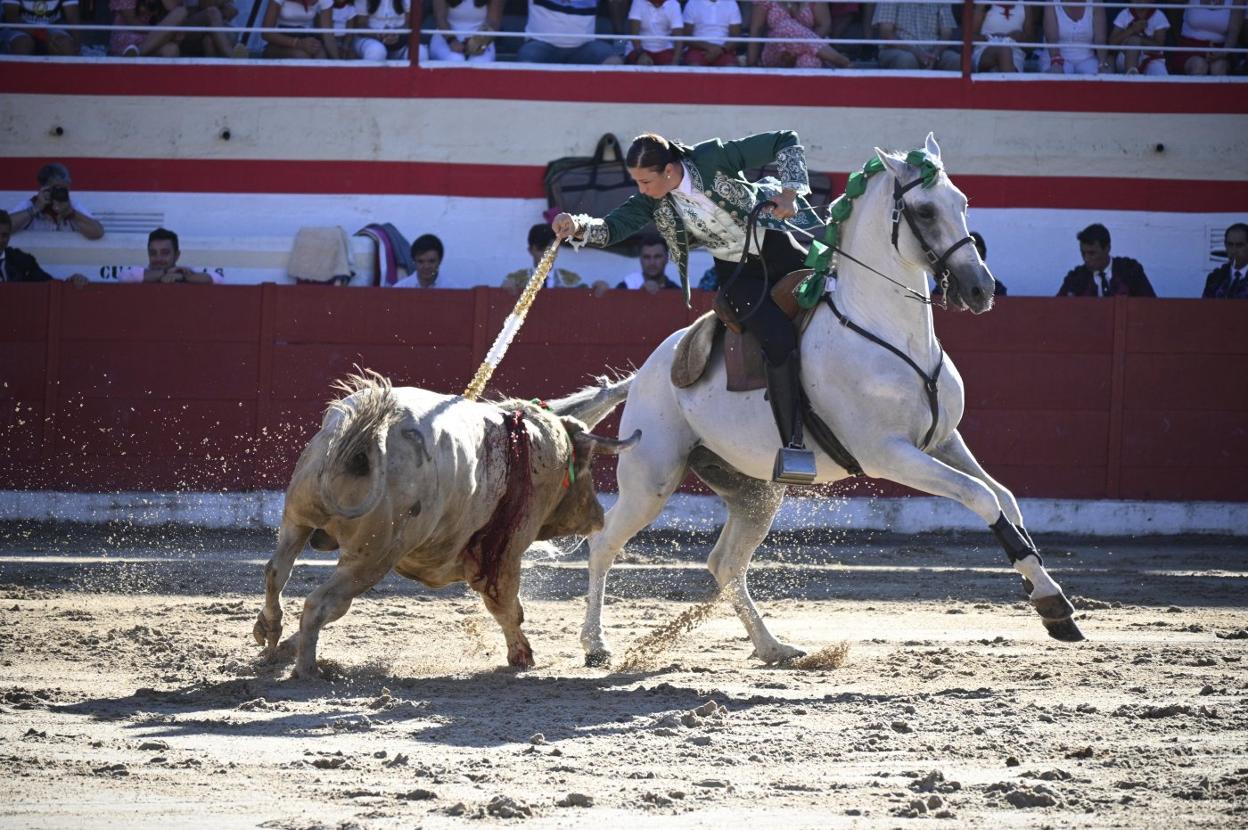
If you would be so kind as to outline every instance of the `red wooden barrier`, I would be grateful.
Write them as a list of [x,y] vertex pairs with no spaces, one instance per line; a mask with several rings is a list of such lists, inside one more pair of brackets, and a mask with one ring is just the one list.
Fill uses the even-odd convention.
[[[331,381],[359,365],[376,369],[400,383],[459,393],[481,360],[514,300],[499,289],[397,291],[275,286],[89,286],[80,290],[53,284],[2,286],[0,301],[0,488],[74,490],[240,490],[284,487],[297,454],[317,428]],[[967,411],[962,430],[984,464],[1019,495],[1064,498],[1248,500],[1248,340],[1248,303],[1183,300],[1008,298],[986,316],[937,312],[937,330],[967,383]],[[660,340],[695,317],[672,295],[621,293],[597,300],[586,292],[554,291],[543,293],[493,381],[492,393],[547,398],[570,391],[606,369],[637,367]],[[842,493],[903,492],[895,486],[868,482],[840,485]],[[607,464],[599,476],[613,488]],[[696,297],[699,312],[710,297]]]

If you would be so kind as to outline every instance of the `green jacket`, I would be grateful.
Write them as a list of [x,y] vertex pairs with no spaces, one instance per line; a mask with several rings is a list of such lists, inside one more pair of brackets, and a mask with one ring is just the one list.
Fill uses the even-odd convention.
[[[796,202],[799,213],[787,222],[812,232],[823,227],[803,197],[810,192],[804,152],[795,131],[779,131],[757,134],[728,142],[712,139],[690,147],[673,143],[673,147],[691,172],[691,185],[732,216],[744,232],[750,210],[757,204],[779,194],[782,189],[793,189],[799,196]],[[575,217],[581,229],[580,241],[591,246],[605,247],[621,242],[641,230],[652,221],[667,243],[678,269],[686,304],[690,305],[690,284],[687,272],[689,241],[681,214],[670,194],[657,200],[638,193],[603,218],[594,218],[583,214]],[[768,176],[756,183],[746,180],[742,171],[772,164],[778,166],[779,180]],[[759,227],[786,231],[783,222],[765,213],[758,217]]]

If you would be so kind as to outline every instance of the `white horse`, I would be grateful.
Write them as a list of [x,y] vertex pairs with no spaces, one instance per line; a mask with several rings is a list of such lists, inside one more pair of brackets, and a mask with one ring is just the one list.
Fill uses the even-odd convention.
[[[924,149],[937,174],[919,187],[922,171],[898,156],[875,149],[885,169],[872,177],[841,230],[840,248],[863,265],[840,258],[833,306],[821,302],[803,337],[803,387],[815,411],[856,458],[865,474],[961,502],[991,527],[1019,574],[1050,635],[1073,642],[1083,637],[1071,619],[1073,608],[1043,566],[1012,493],[984,472],[957,430],[964,408],[963,381],[934,334],[926,270],[945,276],[947,301],[980,314],[992,307],[994,278],[967,238],[966,198],[940,168],[940,150],[930,133]],[[757,656],[769,665],[804,653],[777,640],[767,629],[747,591],[746,572],[754,551],[765,537],[784,497],[785,487],[770,481],[779,438],[764,392],[727,392],[723,362],[717,359],[700,382],[683,390],[671,384],[670,369],[683,329],[666,338],[637,372],[622,415],[621,436],[640,428],[645,437],[618,465],[619,501],[607,512],[603,529],[590,538],[588,610],[581,637],[588,665],[607,665],[611,659],[601,620],[607,571],[626,542],[657,517],[690,468],[727,503],[728,516],[707,565],[747,629]],[[847,471],[815,447],[817,484],[847,478]],[[892,345],[914,364],[868,338],[851,324]],[[937,377],[935,405],[919,372]]]

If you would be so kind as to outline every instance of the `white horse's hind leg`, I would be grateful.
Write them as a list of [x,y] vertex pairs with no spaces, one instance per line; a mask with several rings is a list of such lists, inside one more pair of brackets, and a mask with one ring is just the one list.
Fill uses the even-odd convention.
[[[994,493],[1001,507],[1003,515],[1012,524],[1030,541],[1030,536],[1026,533],[1021,512],[1012,493],[988,474],[973,455],[956,429],[946,440],[932,450],[932,455],[952,467],[978,479]],[[1048,574],[1038,556],[1030,555],[1021,557],[1013,563],[1016,570],[1033,586],[1029,597],[1034,600],[1063,594],[1061,588]]]
[[[999,501],[991,489],[980,479],[953,467],[945,461],[929,456],[904,441],[894,441],[865,457],[870,459],[867,475],[887,478],[901,484],[958,501],[980,516],[996,534],[1016,568],[1020,562],[1034,573],[1043,573],[1038,554],[1027,536],[1006,518]],[[1032,604],[1040,614],[1050,636],[1063,641],[1082,641],[1083,636],[1071,618],[1073,608],[1060,590],[1055,594],[1032,598]]]
[[[606,576],[616,557],[628,540],[658,517],[667,501],[684,478],[688,448],[669,432],[665,434],[659,429],[643,430],[643,439],[636,447],[619,456],[617,474],[619,498],[606,514],[603,529],[589,538],[589,580],[586,616],[580,639],[586,654],[586,666],[607,666],[612,655],[604,636],[601,617],[605,596]],[[631,423],[621,427],[631,429]]]
[[728,518],[708,559],[708,566],[717,583],[732,603],[754,646],[756,656],[769,665],[803,655],[802,651],[778,641],[768,630],[749,593],[746,575],[752,556],[769,531],[775,515],[783,501],[785,490],[784,486],[746,477],[703,448],[697,448],[690,456],[690,468],[726,502],[729,512]]

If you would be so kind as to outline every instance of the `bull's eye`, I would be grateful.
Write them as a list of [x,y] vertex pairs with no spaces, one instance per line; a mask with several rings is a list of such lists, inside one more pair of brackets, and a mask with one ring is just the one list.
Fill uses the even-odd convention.
[[925,204],[918,207],[917,212],[918,217],[926,221],[932,220],[935,216],[935,209],[929,204]]

